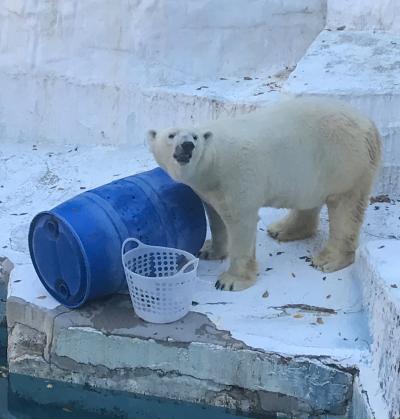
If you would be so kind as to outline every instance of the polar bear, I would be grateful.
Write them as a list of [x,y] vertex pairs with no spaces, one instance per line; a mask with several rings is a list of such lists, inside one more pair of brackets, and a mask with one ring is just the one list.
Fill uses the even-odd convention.
[[205,259],[220,259],[230,257],[230,268],[221,275],[215,285],[217,289],[235,291],[247,288],[256,280],[257,266],[255,253],[256,245],[256,231],[259,209],[264,206],[290,209],[288,215],[280,221],[269,226],[268,233],[279,241],[299,240],[312,236],[317,229],[321,207],[326,204],[328,208],[330,234],[324,249],[312,259],[313,265],[324,272],[332,272],[343,268],[354,262],[360,229],[374,178],[380,159],[380,138],[377,130],[372,122],[344,103],[312,98],[289,98],[250,113],[230,119],[220,119],[198,127],[167,129],[159,133],[153,130],[148,132],[149,145],[155,159],[175,180],[191,187],[204,201],[210,225],[212,239],[206,242],[199,256]]

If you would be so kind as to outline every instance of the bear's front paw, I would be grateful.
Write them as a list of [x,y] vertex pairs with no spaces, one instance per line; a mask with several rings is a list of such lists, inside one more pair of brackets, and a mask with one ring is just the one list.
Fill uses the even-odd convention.
[[227,252],[222,249],[214,248],[212,240],[207,240],[203,246],[199,253],[199,257],[200,259],[209,260],[221,260],[226,258],[227,256]]
[[220,290],[231,291],[238,291],[243,290],[250,287],[255,281],[255,280],[244,279],[240,277],[232,275],[228,272],[225,272],[219,276],[219,278],[215,284],[215,288]]
[[276,240],[283,242],[290,241],[300,240],[305,239],[311,237],[315,233],[315,229],[305,226],[296,226],[281,221],[276,223],[271,224],[267,229],[269,236]]

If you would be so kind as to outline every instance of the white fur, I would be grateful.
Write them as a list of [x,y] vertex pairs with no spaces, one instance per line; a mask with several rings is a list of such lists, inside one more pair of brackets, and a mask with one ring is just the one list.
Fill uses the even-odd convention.
[[[212,233],[212,240],[204,245],[201,256],[209,259],[230,257],[230,267],[217,281],[217,288],[235,290],[247,288],[255,281],[257,269],[255,254],[256,229],[259,208],[265,206],[291,209],[287,217],[269,227],[269,235],[282,241],[295,240],[311,236],[317,228],[320,208],[327,203],[330,220],[330,237],[324,249],[313,260],[314,265],[325,272],[335,271],[352,263],[358,243],[359,232],[374,176],[380,159],[380,144],[379,135],[373,123],[345,104],[318,99],[298,99],[286,100],[234,119],[222,119],[204,126],[188,129],[169,129],[159,133],[149,132],[149,144],[156,160],[174,179],[192,187],[205,202]],[[185,164],[178,163],[173,156],[177,146],[186,141],[192,141],[195,146],[189,162]]]

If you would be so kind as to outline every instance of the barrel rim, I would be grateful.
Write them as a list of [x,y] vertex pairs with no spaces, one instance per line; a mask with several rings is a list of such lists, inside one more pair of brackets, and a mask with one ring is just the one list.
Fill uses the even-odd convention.
[[[68,308],[77,308],[82,306],[88,299],[91,286],[91,278],[88,272],[89,263],[81,241],[74,229],[68,221],[57,213],[55,213],[51,211],[42,211],[35,215],[31,221],[28,236],[28,244],[31,260],[35,270],[42,284],[52,297],[58,302]],[[77,302],[73,304],[66,302],[65,300],[61,301],[58,294],[55,293],[47,284],[44,280],[40,272],[40,270],[35,260],[32,245],[33,247],[33,234],[35,221],[45,215],[51,216],[55,217],[66,226],[78,245],[82,255],[85,268],[86,285],[83,297]]]

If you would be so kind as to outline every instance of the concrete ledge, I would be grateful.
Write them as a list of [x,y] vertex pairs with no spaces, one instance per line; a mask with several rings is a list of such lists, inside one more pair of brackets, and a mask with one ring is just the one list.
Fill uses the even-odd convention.
[[49,310],[46,317],[54,320],[46,323],[38,319],[29,326],[26,317],[22,325],[15,314],[27,312],[26,302],[11,297],[8,302],[10,317],[9,360],[10,372],[31,375],[118,390],[231,408],[259,414],[280,413],[304,415],[345,415],[351,396],[354,369],[342,367],[320,357],[295,357],[269,353],[249,347],[243,343],[232,338],[230,333],[218,330],[203,314],[191,313],[180,322],[161,326],[146,324],[133,314],[128,296],[116,296],[102,302],[91,304],[79,311],[67,311]]
[[[264,102],[275,100],[282,85],[290,72],[289,68],[268,76],[223,79],[179,86],[168,86],[150,87],[110,82],[86,81],[70,76],[41,73],[9,73],[0,69],[0,84],[2,92],[2,102],[8,106],[0,105],[0,135],[3,140],[39,142],[46,142],[54,144],[131,144],[142,145],[145,140],[145,133],[151,128],[164,128],[169,126],[199,123],[223,116],[233,116],[253,110]],[[27,99],[23,101],[14,100],[23,96]]]
[[395,418],[400,416],[400,354],[399,350],[400,344],[400,264],[399,260],[400,250],[400,240],[377,240],[367,244],[361,249],[359,259],[356,266],[356,274],[363,282],[363,299],[369,313],[369,321],[373,342],[371,347],[372,355],[372,367],[376,370],[380,386],[389,409],[389,417]]

